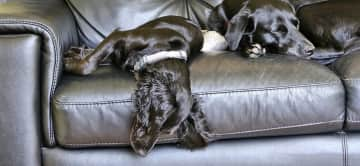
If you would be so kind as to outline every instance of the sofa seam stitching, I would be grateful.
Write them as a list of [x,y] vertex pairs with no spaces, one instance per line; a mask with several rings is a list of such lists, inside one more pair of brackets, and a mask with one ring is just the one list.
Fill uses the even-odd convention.
[[355,78],[340,78],[344,81],[353,82],[360,82],[360,77],[359,79]]
[[331,124],[341,122],[343,122],[343,120],[330,120],[332,121],[315,122],[303,124],[295,125],[289,125],[278,127],[269,128],[265,129],[249,130],[247,131],[235,132],[223,134],[215,134],[215,136],[231,135],[247,133],[258,132],[269,131],[283,129],[294,128],[310,126],[314,125]]
[[321,83],[312,84],[296,85],[288,85],[276,87],[255,88],[243,89],[228,90],[217,91],[199,92],[193,93],[196,95],[204,95],[202,96],[210,95],[215,94],[213,95],[219,94],[234,93],[238,93],[245,92],[243,93],[250,92],[267,91],[286,90],[290,89],[294,89],[305,88],[303,89],[310,88],[318,88],[322,86],[331,86],[340,85],[341,81],[331,81],[333,82]]
[[348,156],[349,158],[348,151],[348,137],[346,132],[342,131],[337,133],[339,134],[339,135],[341,139],[341,143],[342,155],[342,165],[345,166],[349,166],[349,160]]
[[347,122],[356,123],[360,123],[360,121],[356,120],[346,120]]
[[107,101],[91,102],[78,102],[74,103],[68,102],[55,101],[55,103],[60,105],[67,106],[74,106],[79,105],[79,106],[96,105],[100,105],[117,104],[125,104],[133,102],[133,100],[132,99],[128,99],[126,100],[111,100]]
[[[316,122],[311,123],[296,125],[289,125],[285,126],[277,127],[262,129],[252,130],[237,132],[232,132],[220,134],[214,134],[215,140],[217,136],[231,135],[242,134],[243,134],[259,132],[265,132],[283,129],[287,129],[301,127],[307,127],[315,125],[334,124],[334,123],[343,122],[343,120],[334,120],[330,121]],[[123,143],[119,142],[120,143],[113,142],[109,143],[105,142],[100,142],[96,141],[92,143],[83,143],[85,144],[77,143],[66,143],[62,145],[66,146],[70,146],[74,147],[79,146],[100,145],[105,145],[109,144],[109,145],[113,144],[120,145],[128,145],[127,143]],[[163,141],[175,140],[177,139],[172,138],[170,139],[160,140]]]
[[342,132],[338,133],[340,134],[341,142],[341,144],[342,148],[341,146],[342,152],[342,165],[345,166],[346,166],[345,158],[346,159],[345,144],[344,133]]
[[345,144],[346,150],[345,148],[346,152],[345,150],[346,154],[346,160],[345,163],[346,161],[346,166],[349,166],[349,159],[348,144],[348,136],[346,132],[345,134]]
[[[193,95],[200,96],[205,96],[214,95],[225,94],[244,93],[254,92],[263,91],[268,91],[285,90],[289,89],[308,88],[314,88],[314,87],[318,88],[322,86],[333,86],[338,85],[337,83],[341,82],[339,81],[332,81],[334,82],[324,83],[314,84],[302,85],[290,86],[276,87],[258,88],[245,89],[229,90],[215,91],[199,92],[193,93]],[[121,104],[128,103],[134,101],[131,99],[125,99],[123,100],[112,100],[108,101],[90,102],[78,102],[74,103],[70,102],[62,102],[58,100],[55,100],[55,104],[56,103],[60,105],[92,105],[111,104]]]

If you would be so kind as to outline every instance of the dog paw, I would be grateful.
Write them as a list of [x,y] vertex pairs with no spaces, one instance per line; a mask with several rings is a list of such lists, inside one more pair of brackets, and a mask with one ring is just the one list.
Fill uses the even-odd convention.
[[264,48],[259,44],[255,43],[256,44],[252,44],[249,49],[246,50],[246,52],[250,58],[258,58],[266,54],[266,49]]
[[95,63],[90,63],[90,62],[86,60],[86,57],[93,52],[93,49],[89,49],[84,46],[82,47],[71,47],[64,55],[63,61],[64,65],[64,70],[67,72],[80,75],[87,75],[94,71],[97,67],[97,64]]
[[95,70],[96,70],[97,66],[96,64],[87,62],[85,59],[82,59],[77,56],[72,56],[74,57],[65,57],[63,60],[64,66],[64,70],[67,72],[80,75],[87,75],[91,73]]

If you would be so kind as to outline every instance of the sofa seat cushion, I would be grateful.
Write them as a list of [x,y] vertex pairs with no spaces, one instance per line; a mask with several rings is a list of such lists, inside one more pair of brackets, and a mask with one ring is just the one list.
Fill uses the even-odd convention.
[[[332,71],[325,67],[309,61],[297,59],[293,57],[271,55],[257,59],[247,59],[230,52],[221,52],[204,54],[196,59],[191,66],[192,92],[201,98],[202,106],[214,135],[213,140],[235,138],[305,134],[338,131],[343,127],[345,104],[344,89],[340,80]],[[135,82],[132,76],[118,69],[109,66],[102,67],[92,75],[84,76],[64,75],[53,99],[53,114],[56,138],[59,145],[70,148],[106,146],[127,146],[129,142],[129,129],[131,120],[135,113],[132,101],[132,94],[135,88]],[[160,138],[160,143],[177,142],[174,135]]]
[[346,129],[351,130],[360,130],[360,74],[360,65],[359,67],[360,59],[360,51],[358,51],[350,54],[341,58],[333,65],[334,69],[340,77],[342,80],[346,89],[346,96],[347,100],[346,107],[347,112],[346,125]]

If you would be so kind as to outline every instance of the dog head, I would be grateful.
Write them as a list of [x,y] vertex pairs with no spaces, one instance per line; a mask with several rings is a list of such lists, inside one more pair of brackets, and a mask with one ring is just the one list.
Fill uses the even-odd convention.
[[[216,30],[223,34],[229,43],[229,48],[234,51],[239,49],[239,45],[245,40],[250,44],[254,43],[258,43],[270,53],[275,53],[292,55],[304,58],[309,58],[312,54],[315,46],[299,32],[299,22],[295,15],[295,10],[289,2],[285,0],[251,0],[245,1],[225,0],[221,5],[216,8],[209,18],[209,28]],[[237,5],[239,7],[233,7]]]

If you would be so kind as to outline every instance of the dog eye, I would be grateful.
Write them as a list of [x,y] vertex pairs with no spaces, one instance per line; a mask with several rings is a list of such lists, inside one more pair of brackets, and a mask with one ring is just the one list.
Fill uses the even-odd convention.
[[288,32],[288,30],[284,25],[280,25],[276,30],[276,32],[284,33],[284,34]]
[[292,22],[291,23],[296,27],[300,26],[299,25],[299,21],[295,19],[290,21]]

